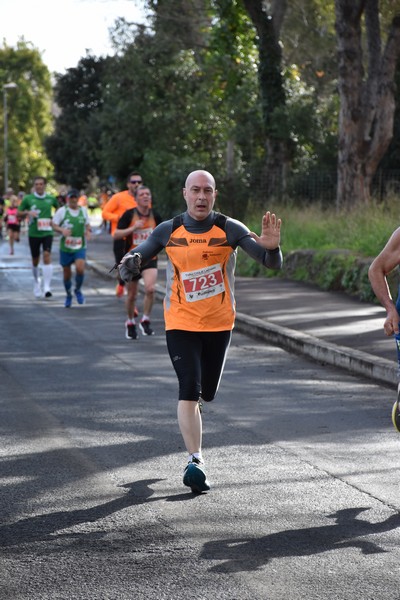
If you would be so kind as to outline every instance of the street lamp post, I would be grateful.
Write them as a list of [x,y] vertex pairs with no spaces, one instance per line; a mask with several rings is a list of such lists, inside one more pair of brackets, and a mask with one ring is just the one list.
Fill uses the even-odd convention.
[[4,115],[4,193],[6,193],[8,188],[8,126],[7,103],[7,90],[18,88],[17,84],[13,82],[10,82],[3,85],[3,93]]

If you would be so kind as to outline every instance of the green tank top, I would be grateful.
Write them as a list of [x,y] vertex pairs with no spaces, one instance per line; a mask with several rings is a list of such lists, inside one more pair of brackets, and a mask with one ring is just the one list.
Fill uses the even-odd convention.
[[38,197],[33,194],[25,196],[20,205],[19,210],[24,211],[35,211],[36,215],[29,217],[29,228],[28,233],[29,237],[44,237],[49,235],[53,236],[53,232],[51,220],[53,212],[59,207],[55,197],[47,194],[42,198]]
[[60,249],[65,252],[76,252],[86,247],[85,231],[86,225],[85,215],[81,206],[77,216],[73,216],[69,209],[66,208],[64,217],[60,224],[60,226],[64,228],[68,226],[70,227],[70,234],[66,237],[62,236],[60,242]]

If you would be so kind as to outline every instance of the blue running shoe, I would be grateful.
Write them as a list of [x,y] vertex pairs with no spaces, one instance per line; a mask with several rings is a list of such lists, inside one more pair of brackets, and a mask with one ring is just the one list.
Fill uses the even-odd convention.
[[67,295],[64,304],[65,308],[70,308],[72,304],[72,295]]
[[80,290],[75,290],[75,295],[77,299],[78,304],[80,304],[80,305],[84,304],[85,300],[84,296]]
[[210,490],[210,485],[208,481],[205,473],[203,469],[203,464],[197,459],[193,457],[191,461],[187,465],[184,471],[183,480],[184,485],[191,488],[192,492],[196,494],[200,494],[203,492]]

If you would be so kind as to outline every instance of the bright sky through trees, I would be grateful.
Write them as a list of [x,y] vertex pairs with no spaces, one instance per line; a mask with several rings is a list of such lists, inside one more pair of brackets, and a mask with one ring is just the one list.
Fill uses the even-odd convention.
[[109,37],[109,29],[118,17],[123,17],[130,22],[142,22],[144,18],[141,7],[143,3],[136,0],[63,0],[59,2],[52,0],[37,0],[30,2],[23,0],[1,0],[0,45],[5,40],[8,46],[15,46],[19,38],[23,36],[26,42],[31,42],[41,53],[43,61],[51,72],[63,73],[67,68],[75,67],[81,58],[86,55],[86,49],[96,56],[103,56],[113,53]]

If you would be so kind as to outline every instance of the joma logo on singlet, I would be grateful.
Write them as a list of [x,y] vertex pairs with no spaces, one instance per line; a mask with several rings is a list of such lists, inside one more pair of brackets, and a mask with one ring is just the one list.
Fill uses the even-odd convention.
[[207,243],[207,240],[205,239],[190,239],[190,243]]

